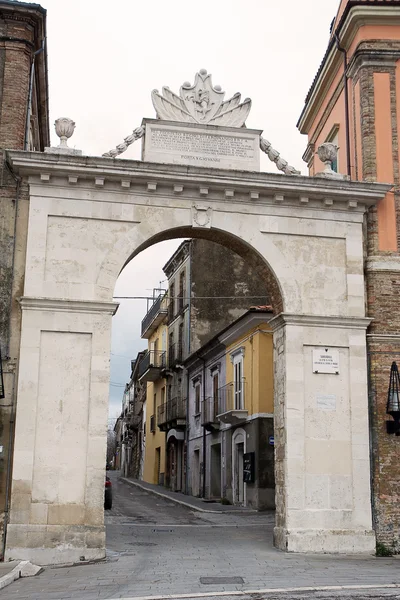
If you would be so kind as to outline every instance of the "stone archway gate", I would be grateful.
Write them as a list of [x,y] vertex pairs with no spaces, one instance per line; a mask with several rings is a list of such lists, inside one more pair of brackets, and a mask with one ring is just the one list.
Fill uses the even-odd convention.
[[29,559],[41,565],[100,558],[106,554],[103,505],[111,325],[116,306],[112,297],[118,275],[131,256],[151,243],[179,235],[206,235],[218,241],[219,233],[257,254],[272,272],[282,295],[283,311],[274,318],[276,505],[275,545],[283,550],[305,552],[373,553],[375,545],[371,514],[366,349],[366,326],[363,266],[363,221],[365,210],[383,198],[389,186],[340,180],[223,169],[82,156],[66,153],[34,153],[9,151],[7,160],[15,173],[29,181],[30,203],[24,293],[20,300],[22,320],[11,509],[7,535],[7,558]]

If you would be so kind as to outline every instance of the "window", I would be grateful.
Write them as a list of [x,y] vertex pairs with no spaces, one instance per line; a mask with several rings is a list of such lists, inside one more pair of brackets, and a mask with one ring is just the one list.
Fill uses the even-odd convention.
[[168,361],[170,366],[173,366],[175,361],[175,356],[174,339],[174,335],[172,331],[169,336],[169,342],[168,357]]
[[161,393],[161,404],[162,406],[165,402],[165,394],[166,390],[165,385],[163,388],[162,386]]
[[170,322],[174,317],[175,311],[174,312],[175,300],[175,287],[174,283],[171,283],[169,290],[169,299],[168,314],[168,318]]
[[178,360],[182,360],[183,358],[183,348],[184,328],[184,324],[182,321],[179,326],[178,339],[178,343],[177,356]]
[[178,312],[180,312],[183,310],[185,302],[184,303],[185,297],[185,278],[186,280],[185,274],[185,270],[182,270],[180,274],[180,285],[179,289],[178,306]]
[[159,359],[158,361],[159,356],[158,345],[158,338],[154,341],[153,350],[153,354],[151,362],[152,365],[153,363],[153,366],[158,366],[159,364]]
[[200,382],[199,382],[195,384],[195,413],[197,416],[200,412],[200,397],[201,387]]
[[234,409],[239,410],[244,410],[244,387],[243,366],[244,348],[241,348],[233,354],[231,358],[233,365],[233,371],[234,379],[233,383],[234,405]]
[[219,374],[216,370],[213,374],[213,416],[215,417],[220,413],[219,408],[219,403],[218,399],[219,395]]
[[157,396],[155,392],[153,399],[153,414],[157,413],[156,412],[157,400]]

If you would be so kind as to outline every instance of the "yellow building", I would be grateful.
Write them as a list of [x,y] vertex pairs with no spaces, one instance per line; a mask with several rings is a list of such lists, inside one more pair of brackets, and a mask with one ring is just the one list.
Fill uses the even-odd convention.
[[143,383],[147,383],[146,405],[145,412],[146,416],[144,465],[143,474],[144,482],[164,485],[166,458],[165,454],[166,434],[158,428],[158,421],[166,404],[166,381],[163,376],[166,365],[168,328],[166,324],[167,312],[167,298],[163,293],[156,300],[142,321],[142,338],[148,339],[148,350],[141,361],[139,367],[139,380]]
[[274,450],[274,417],[273,334],[268,322],[274,316],[269,307],[253,307],[229,326],[219,333],[186,361],[189,381],[189,418],[190,426],[188,440],[189,474],[189,492],[215,500],[222,499],[233,504],[247,506],[260,510],[275,507]]
[[[271,329],[266,320],[248,329],[226,346],[226,380],[232,382],[233,393],[232,402],[237,409],[241,405],[249,417],[262,414],[272,415],[274,407],[273,388],[273,338]],[[231,339],[232,333],[227,333],[219,339]],[[234,335],[235,326],[228,328],[233,330]]]

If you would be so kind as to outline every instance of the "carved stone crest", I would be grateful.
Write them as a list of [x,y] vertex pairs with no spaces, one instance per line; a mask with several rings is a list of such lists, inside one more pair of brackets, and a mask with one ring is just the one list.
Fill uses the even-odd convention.
[[192,208],[192,227],[203,228],[211,228],[212,212],[212,208],[208,207],[193,205]]
[[251,101],[248,97],[240,104],[241,96],[238,92],[230,99],[224,102],[225,93],[219,85],[213,87],[211,77],[204,68],[196,74],[194,85],[187,81],[181,86],[179,97],[167,87],[162,88],[162,95],[155,89],[152,93],[152,101],[157,114],[157,118],[165,120],[203,124],[209,124],[221,126],[243,127],[251,108]]

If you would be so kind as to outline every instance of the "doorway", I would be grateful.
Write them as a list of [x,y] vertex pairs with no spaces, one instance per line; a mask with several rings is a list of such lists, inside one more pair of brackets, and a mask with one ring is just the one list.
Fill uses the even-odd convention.
[[233,499],[234,505],[246,506],[246,487],[243,478],[243,469],[244,453],[246,452],[245,443],[246,435],[244,429],[238,429],[234,434],[232,438],[232,479]]
[[155,478],[156,484],[160,484],[160,477],[161,457],[161,449],[162,448],[158,447],[155,452]]
[[211,446],[211,457],[210,480],[210,494],[211,498],[216,499],[221,499],[221,444],[219,443]]
[[192,483],[192,495],[196,497],[200,497],[200,451],[201,450],[197,449],[194,451],[193,458]]

